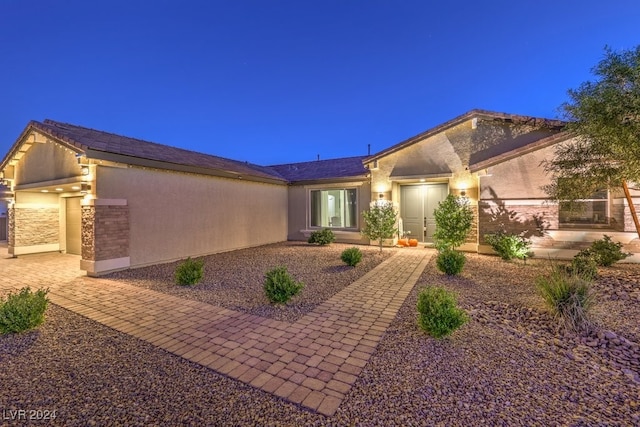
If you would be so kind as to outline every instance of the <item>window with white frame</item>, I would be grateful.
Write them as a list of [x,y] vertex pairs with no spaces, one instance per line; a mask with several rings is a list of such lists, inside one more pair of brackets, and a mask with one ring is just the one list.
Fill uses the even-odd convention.
[[561,226],[605,226],[609,224],[609,194],[608,190],[599,190],[594,193],[587,199],[582,199],[572,202],[560,202],[559,207],[559,221]]
[[357,204],[357,189],[353,188],[344,188],[340,189],[310,190],[310,226],[315,227],[340,228],[357,228],[357,217],[358,213]]

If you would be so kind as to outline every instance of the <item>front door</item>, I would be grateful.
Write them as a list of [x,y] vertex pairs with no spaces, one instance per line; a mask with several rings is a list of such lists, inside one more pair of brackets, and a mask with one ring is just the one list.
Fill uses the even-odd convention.
[[420,185],[409,185],[401,186],[400,217],[402,218],[404,231],[410,231],[409,237],[417,240],[421,242],[433,242],[433,235],[435,231],[435,220],[434,211],[440,202],[445,199],[448,193],[448,184],[422,184]]

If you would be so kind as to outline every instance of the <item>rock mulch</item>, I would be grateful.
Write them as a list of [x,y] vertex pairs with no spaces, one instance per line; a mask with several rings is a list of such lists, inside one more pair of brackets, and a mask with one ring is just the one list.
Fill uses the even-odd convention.
[[[180,262],[169,263],[129,270],[111,274],[106,278],[126,281],[127,283],[156,291],[277,320],[295,322],[348,285],[353,282],[393,254],[397,249],[388,248],[380,253],[378,247],[366,246],[357,246],[363,253],[362,261],[355,268],[348,266],[341,261],[340,256],[343,250],[354,245],[334,244],[321,247],[300,242],[287,242],[212,255],[204,257],[204,279],[195,286],[176,286],[174,277],[175,271]],[[304,284],[304,290],[290,301],[286,306],[270,304],[263,291],[264,276],[266,272],[278,266],[286,266],[288,271],[295,280]]]
[[[640,265],[618,265],[601,271],[601,278],[595,287],[600,299],[594,314],[602,329],[587,336],[562,335],[535,293],[534,278],[546,267],[543,261],[532,261],[527,264],[503,262],[497,258],[469,254],[462,277],[448,277],[438,272],[432,259],[354,385],[334,416],[329,419],[236,381],[55,306],[48,308],[47,322],[36,331],[0,338],[0,383],[0,409],[46,409],[59,411],[53,425],[303,425],[307,426],[342,425],[385,426],[440,425],[565,425],[569,426],[640,425],[640,386],[637,339],[640,317],[633,308],[640,285]],[[470,315],[472,321],[447,339],[433,340],[417,329],[415,305],[420,288],[433,285],[444,286],[458,294],[460,304]],[[241,275],[244,262],[232,268]]]

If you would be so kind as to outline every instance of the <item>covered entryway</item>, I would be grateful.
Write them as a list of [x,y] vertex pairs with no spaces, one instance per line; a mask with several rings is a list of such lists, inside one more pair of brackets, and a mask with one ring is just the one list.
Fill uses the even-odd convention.
[[81,201],[82,197],[69,197],[65,199],[65,218],[66,252],[67,254],[81,255],[82,242],[81,241]]
[[401,186],[400,215],[403,221],[403,228],[405,232],[410,230],[410,237],[421,242],[432,242],[435,229],[435,222],[434,211],[440,202],[445,199],[448,193],[448,184],[444,183],[438,183],[435,184],[405,185]]

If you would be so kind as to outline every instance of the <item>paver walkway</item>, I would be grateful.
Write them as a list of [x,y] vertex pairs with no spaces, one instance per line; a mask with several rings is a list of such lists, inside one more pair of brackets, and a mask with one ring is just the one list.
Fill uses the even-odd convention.
[[0,256],[0,290],[19,289],[27,284],[33,288],[50,287],[49,297],[53,303],[120,331],[144,340],[177,355],[268,392],[326,415],[333,415],[354,383],[430,259],[432,250],[406,248],[400,251],[294,323],[278,321],[189,300],[110,280],[83,277],[78,269],[79,256],[52,254],[31,255],[13,259]]

